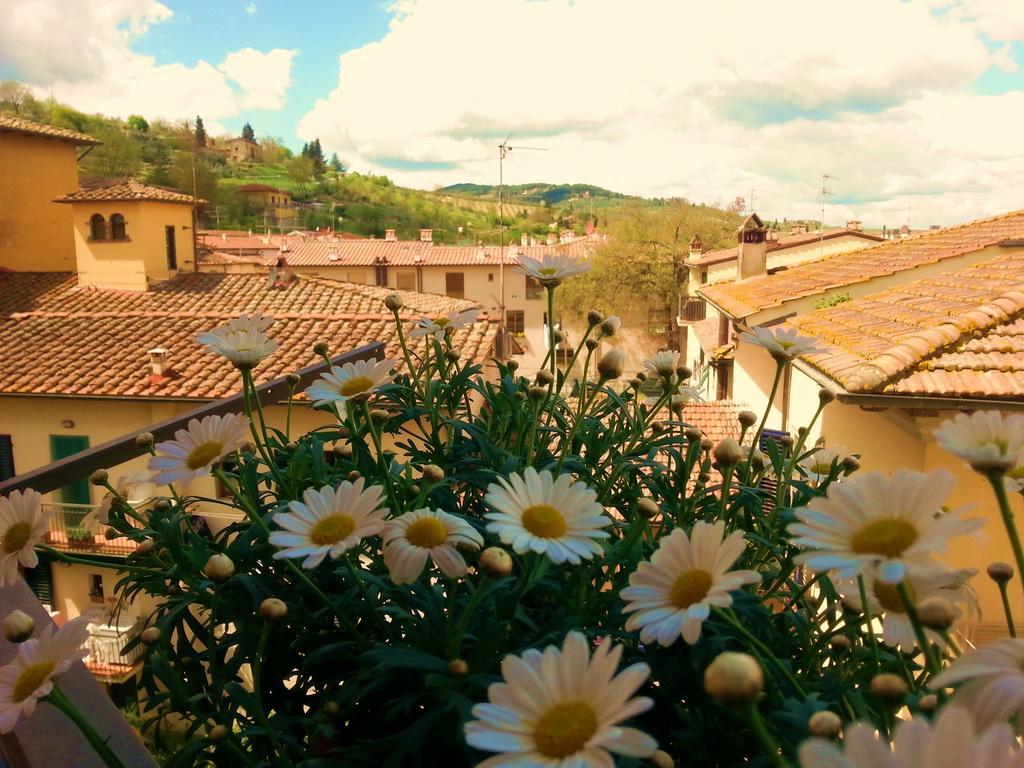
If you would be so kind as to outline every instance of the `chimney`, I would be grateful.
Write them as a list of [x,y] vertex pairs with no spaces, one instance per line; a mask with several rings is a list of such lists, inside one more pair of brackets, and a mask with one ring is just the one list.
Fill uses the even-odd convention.
[[156,347],[148,351],[150,361],[152,378],[157,379],[163,379],[170,370],[167,358],[168,350],[162,347]]
[[386,229],[385,234],[385,241],[397,241],[396,229]]
[[521,246],[526,248],[529,244],[529,235],[526,233],[521,233]]
[[737,263],[737,279],[742,280],[767,274],[766,254],[767,250],[766,236],[767,232],[766,228],[756,213],[752,213],[744,221],[737,231],[738,252]]
[[420,242],[432,242],[432,228],[420,228]]
[[853,231],[863,231],[862,222],[859,220],[851,220],[846,222],[846,229]]
[[704,251],[702,240],[696,233],[691,239],[689,246],[689,260],[694,261],[700,258]]

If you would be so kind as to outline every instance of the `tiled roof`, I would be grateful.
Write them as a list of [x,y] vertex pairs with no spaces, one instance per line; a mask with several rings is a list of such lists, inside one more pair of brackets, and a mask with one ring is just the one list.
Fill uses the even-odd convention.
[[186,204],[191,205],[195,203],[203,204],[207,201],[163,187],[143,183],[133,179],[125,179],[100,186],[80,189],[56,199],[55,202],[70,203],[85,201],[148,201]]
[[803,359],[851,392],[989,399],[1020,398],[1024,393],[1024,253],[996,257],[972,267],[927,278],[791,319],[789,324],[805,334],[820,337],[827,351]]
[[[312,346],[323,340],[335,354],[376,340],[384,343],[390,356],[401,357],[392,316],[381,306],[385,295],[398,292],[406,303],[402,320],[407,334],[421,314],[447,314],[474,306],[472,302],[325,280],[301,278],[282,288],[269,288],[263,275],[183,274],[144,293],[78,287],[76,276],[65,273],[7,273],[0,273],[0,394],[21,394],[214,399],[238,391],[241,379],[229,362],[205,351],[195,341],[196,335],[242,313],[262,312],[277,319],[270,333],[279,341],[280,349],[256,368],[256,378],[262,382],[317,362]],[[483,318],[470,328],[458,331],[453,342],[470,358],[479,361],[491,356],[498,324]],[[160,379],[152,378],[147,351],[158,346],[165,348],[173,375]]]
[[717,442],[727,437],[738,439],[740,430],[738,419],[738,413],[746,408],[744,404],[729,400],[719,400],[715,401],[689,401],[684,407],[682,418],[684,422],[698,428],[711,440]]
[[764,309],[781,306],[784,302],[867,281],[965,254],[998,244],[1005,240],[1024,237],[1024,211],[1017,211],[940,230],[930,231],[900,240],[890,241],[866,249],[838,254],[798,265],[776,274],[702,287],[699,292],[734,318],[744,318]]
[[212,265],[253,264],[268,268],[275,265],[278,259],[278,255],[262,255],[250,252],[244,253],[236,253],[219,250],[215,251],[201,251],[199,258],[199,265]]
[[12,132],[64,141],[79,145],[97,145],[101,142],[85,134],[66,129],[37,123],[16,117],[0,115],[0,132]]
[[[780,236],[775,240],[766,241],[766,249],[767,253],[829,240],[844,236],[851,236],[861,238],[868,242],[883,242],[885,238],[859,230],[841,228],[826,230],[822,233],[814,232]],[[686,264],[703,266],[727,262],[737,259],[738,253],[738,246],[712,251],[702,254],[698,259],[688,260]]]

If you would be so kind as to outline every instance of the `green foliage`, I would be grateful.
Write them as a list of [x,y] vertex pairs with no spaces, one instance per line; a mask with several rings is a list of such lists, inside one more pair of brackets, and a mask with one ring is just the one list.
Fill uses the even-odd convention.
[[142,133],[145,133],[149,131],[149,123],[145,118],[139,115],[131,115],[126,119],[126,124],[131,130]]
[[195,147],[199,148],[206,147],[208,139],[202,118],[197,115],[194,128],[194,139]]
[[84,175],[104,179],[110,179],[119,177],[136,176],[141,168],[142,149],[139,143],[123,130],[117,127],[105,127],[94,134],[103,143],[95,147],[85,156],[81,167]]
[[815,309],[826,309],[850,301],[852,297],[848,292],[828,294],[815,301],[813,305]]
[[256,142],[255,133],[250,123],[247,121],[243,126],[241,133],[242,138],[252,142]]

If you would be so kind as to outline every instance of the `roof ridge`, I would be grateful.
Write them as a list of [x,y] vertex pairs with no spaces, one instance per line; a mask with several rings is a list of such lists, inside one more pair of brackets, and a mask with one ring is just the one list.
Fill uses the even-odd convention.
[[909,334],[903,339],[861,366],[846,382],[845,387],[850,392],[863,392],[875,390],[883,384],[893,382],[912,367],[960,342],[965,334],[984,331],[1005,323],[1024,313],[1024,282],[1011,287],[992,299],[956,316],[951,316],[938,325]]

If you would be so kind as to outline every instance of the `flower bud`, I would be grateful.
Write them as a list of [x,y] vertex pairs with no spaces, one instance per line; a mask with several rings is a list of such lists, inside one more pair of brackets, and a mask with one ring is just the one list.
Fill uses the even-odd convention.
[[702,472],[697,474],[697,482],[702,484],[706,484],[711,480],[711,475],[707,473]]
[[263,618],[269,621],[279,621],[283,619],[287,616],[288,610],[287,603],[277,598],[271,597],[263,600],[260,605],[260,613]]
[[351,437],[351,432],[348,427],[342,425],[337,428],[337,432],[339,436],[346,439]]
[[819,390],[818,396],[819,404],[826,405],[836,400],[836,391],[828,387],[824,387]]
[[154,549],[155,545],[152,539],[147,538],[138,543],[135,554],[139,556],[144,556],[149,554]]
[[457,362],[461,359],[462,352],[460,348],[453,347],[445,350],[445,357],[451,362]]
[[546,369],[539,369],[535,375],[535,380],[537,384],[543,386],[550,385],[554,382],[555,378],[554,374],[550,371]]
[[725,438],[714,445],[713,456],[714,460],[722,467],[731,467],[735,465],[744,458],[744,451],[733,438]]
[[552,334],[554,340],[556,344],[560,343],[565,341],[566,337],[565,333],[563,331],[556,329]]
[[90,482],[94,485],[100,486],[105,485],[108,481],[108,472],[104,469],[97,469],[90,475]]
[[614,336],[621,329],[621,321],[619,317],[615,316],[609,316],[603,320],[600,326],[603,334],[608,337]]
[[520,390],[513,393],[516,400],[521,402],[527,400],[528,396],[526,392]]
[[705,691],[720,704],[740,704],[755,701],[762,691],[764,683],[763,671],[756,659],[746,653],[724,652],[716,657],[705,671],[704,680]]
[[838,736],[842,728],[842,721],[840,717],[830,710],[825,710],[814,713],[808,720],[808,729],[813,736],[824,738],[834,738]]
[[134,442],[137,447],[147,449],[154,444],[154,436],[149,432],[143,432],[135,437]]
[[157,627],[153,626],[147,628],[140,633],[140,641],[147,646],[152,646],[159,642],[161,638],[161,630]]
[[685,428],[683,432],[684,436],[688,441],[693,442],[700,441],[703,435],[702,431],[698,427],[690,426]]
[[766,457],[760,450],[755,448],[750,452],[750,459],[751,469],[756,472],[762,471],[766,465]]
[[372,409],[370,412],[370,417],[373,422],[377,424],[383,424],[390,420],[390,413],[384,409]]
[[786,434],[778,438],[778,443],[782,446],[787,449],[791,449],[795,445],[795,441],[792,435]]
[[482,551],[479,560],[479,566],[483,572],[492,577],[499,578],[510,575],[513,569],[513,560],[507,551],[498,547],[488,547]]
[[354,482],[362,476],[358,470],[353,470],[348,473],[347,478],[348,482]]
[[297,451],[299,447],[297,443],[293,442],[289,442],[285,444],[285,449],[289,452],[293,453]]
[[170,501],[165,498],[158,498],[154,503],[154,509],[159,512],[165,512],[169,510],[171,506]]
[[902,702],[908,693],[908,686],[904,679],[897,675],[889,673],[880,673],[871,678],[870,685],[870,693],[879,699],[894,704]]
[[333,449],[333,452],[339,457],[345,459],[351,458],[353,454],[353,450],[351,445],[346,443],[347,444],[336,444]]
[[400,295],[392,293],[385,297],[384,302],[386,308],[393,312],[397,312],[404,306],[404,302]]
[[938,698],[936,694],[926,694],[919,699],[918,704],[918,708],[922,711],[927,713],[934,712],[938,706]]
[[757,417],[754,412],[747,410],[742,410],[737,415],[737,419],[740,425],[745,429],[754,425],[757,421]]
[[915,606],[919,620],[923,626],[941,632],[950,628],[958,617],[958,612],[955,606],[948,600],[938,596],[932,596],[923,599]]
[[591,338],[586,340],[585,343],[586,348],[590,351],[595,351],[600,343],[596,340]]
[[852,646],[850,638],[844,635],[837,635],[830,640],[830,647],[834,653],[838,654],[848,652]]
[[120,537],[122,535],[118,531],[113,528],[107,528],[104,532],[104,536],[107,541],[111,541],[112,540]]
[[2,624],[4,637],[8,642],[15,643],[19,643],[23,642],[31,637],[35,627],[33,618],[23,611],[16,609],[7,615]]
[[454,659],[448,663],[448,671],[451,676],[456,677],[463,677],[469,673],[470,669],[468,663],[462,659]]
[[289,373],[286,377],[286,382],[291,388],[296,386],[301,382],[301,378],[298,374],[294,373]]
[[601,312],[595,309],[593,309],[587,312],[587,321],[589,326],[594,326],[603,322],[605,318]]
[[625,361],[625,356],[619,349],[611,349],[601,357],[597,364],[597,369],[602,379],[614,380],[619,378],[622,374]]
[[660,420],[652,421],[650,427],[653,434],[659,434],[666,431],[667,427],[665,423]]
[[990,578],[998,584],[1004,584],[1010,581],[1014,575],[1014,570],[1012,566],[1005,562],[993,562],[987,568],[987,573]]
[[638,371],[636,374],[636,378],[640,380],[642,382],[646,381],[648,377],[646,373],[643,371]]
[[681,365],[676,368],[675,372],[680,382],[685,381],[692,376],[692,369],[685,365]]
[[710,438],[702,437],[699,444],[701,451],[706,452],[704,453],[710,452],[713,446],[713,442]]
[[415,483],[410,485],[409,489],[412,496],[417,496],[421,493],[421,486]]
[[657,750],[649,759],[648,764],[653,768],[675,768],[675,761],[668,753],[662,750]]
[[639,390],[643,382],[638,378],[634,378],[629,380],[628,384],[631,388]]
[[222,724],[218,724],[209,729],[207,736],[208,740],[214,743],[218,743],[226,739],[229,734],[228,728]]
[[445,475],[444,470],[440,467],[434,464],[428,464],[423,466],[422,471],[422,476],[424,480],[430,483],[437,483],[444,479]]
[[243,443],[240,449],[241,453],[255,454],[257,449],[255,443],[248,441]]
[[513,359],[506,362],[506,366],[510,373],[515,372],[519,367],[519,362]]
[[203,572],[208,578],[216,583],[222,583],[227,581],[235,574],[235,566],[232,560],[226,555],[222,553],[218,553],[211,556],[206,563],[204,567]]
[[337,702],[333,701],[328,701],[324,706],[324,712],[329,716],[334,717],[340,713],[340,706]]
[[845,474],[849,475],[858,470],[861,466],[859,460],[855,457],[851,456],[847,456],[842,459],[841,464]]
[[530,386],[527,391],[528,395],[531,399],[540,400],[546,398],[548,394],[547,388],[540,386]]
[[641,497],[637,502],[637,510],[645,517],[649,519],[655,517],[660,511],[660,507],[653,499],[646,497]]
[[324,342],[317,342],[313,347],[313,352],[318,355],[324,357],[328,356],[329,352],[329,346]]

